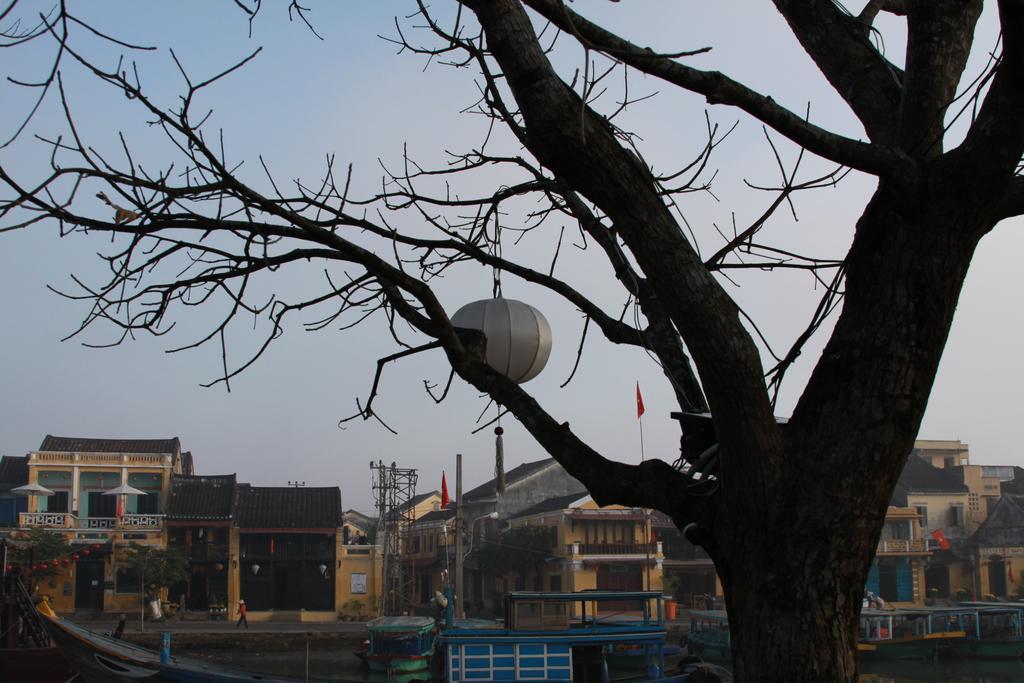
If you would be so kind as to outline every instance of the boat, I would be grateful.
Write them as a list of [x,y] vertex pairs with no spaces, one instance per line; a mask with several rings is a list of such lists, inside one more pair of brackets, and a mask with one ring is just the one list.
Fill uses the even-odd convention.
[[387,616],[374,619],[367,623],[369,645],[361,655],[365,660],[371,671],[378,671],[399,673],[427,670],[429,666],[438,629],[435,620],[429,617],[415,616]]
[[90,631],[56,615],[45,601],[37,609],[47,630],[76,673],[89,683],[126,683],[140,681],[184,683],[240,683],[254,681],[284,683],[295,683],[312,680],[304,678],[285,678],[233,669],[198,660],[168,656]]
[[36,683],[64,683],[74,675],[60,651],[52,642],[33,605],[33,601],[17,573],[7,572],[0,584],[0,681],[32,681]]
[[944,608],[903,608],[890,610],[863,609],[860,618],[860,643],[874,648],[861,654],[881,659],[931,661],[950,655],[955,644],[968,638],[963,626],[964,611]]
[[[689,614],[690,620],[690,628],[685,640],[687,651],[702,658],[718,661],[730,662],[732,657],[731,638],[727,614],[724,610],[691,610]],[[876,645],[866,642],[857,642],[858,655],[870,654],[876,650]]]
[[1024,604],[1018,603],[974,602],[965,602],[960,605],[960,610],[964,610],[964,629],[967,633],[966,639],[953,643],[952,656],[967,659],[994,660],[1024,660]]
[[732,656],[731,645],[731,639],[727,615],[724,610],[693,610],[689,611],[690,623],[689,631],[685,640],[687,650],[692,654],[708,659],[719,661],[731,661]]
[[[435,670],[436,677],[446,683],[506,681],[609,681],[607,655],[617,647],[629,647],[642,658],[645,671],[639,681],[673,683],[696,679],[695,673],[704,669],[702,665],[690,663],[689,670],[674,675],[667,672],[665,663],[666,631],[662,609],[663,595],[658,591],[597,591],[576,592],[511,592],[504,599],[505,615],[502,621],[454,619],[449,608],[444,627],[437,640],[441,656]],[[607,602],[628,603],[637,607],[629,613],[602,617],[600,605]]]

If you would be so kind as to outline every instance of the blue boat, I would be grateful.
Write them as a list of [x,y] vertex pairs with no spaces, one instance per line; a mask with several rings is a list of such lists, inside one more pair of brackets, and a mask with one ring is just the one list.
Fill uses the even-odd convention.
[[[690,674],[667,675],[665,662],[666,630],[662,608],[663,594],[656,591],[621,592],[617,591],[587,591],[583,592],[512,592],[505,597],[505,619],[499,622],[480,620],[455,620],[449,615],[438,642],[443,652],[443,680],[447,683],[484,683],[492,681],[609,681],[607,655],[623,645],[640,652],[646,669],[641,681],[684,682]],[[635,608],[626,613],[602,617],[599,604],[613,601],[620,606],[627,603]]]

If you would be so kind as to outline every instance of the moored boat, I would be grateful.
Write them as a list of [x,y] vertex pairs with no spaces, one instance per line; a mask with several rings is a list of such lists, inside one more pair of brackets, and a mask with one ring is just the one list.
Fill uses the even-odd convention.
[[686,637],[686,647],[689,652],[703,658],[719,661],[731,661],[731,641],[727,613],[722,610],[691,610],[689,614],[690,620],[689,631]]
[[425,670],[429,667],[437,631],[436,621],[432,618],[415,616],[396,616],[394,617],[379,617],[367,623],[369,642],[365,654],[365,659],[371,671],[400,672],[408,672]]
[[966,639],[967,634],[964,630],[963,612],[939,608],[916,608],[887,610],[867,609],[862,610],[860,621],[860,643],[873,649],[861,651],[861,655],[880,659],[933,661],[950,654],[955,643]]
[[77,674],[88,683],[127,683],[142,680],[181,683],[242,683],[248,681],[286,683],[313,680],[281,677],[232,669],[197,660],[170,656],[164,657],[159,653],[96,633],[58,617],[44,602],[38,609],[44,625]]
[[[512,592],[505,597],[505,619],[500,622],[449,619],[437,640],[445,660],[436,673],[447,683],[502,681],[596,681],[609,679],[607,654],[617,647],[626,648],[643,663],[643,681],[683,682],[697,671],[670,676],[665,664],[666,632],[662,608],[663,594],[652,591],[623,592],[598,590],[581,592]],[[628,603],[635,608],[611,618],[601,615],[600,604],[613,601],[621,606]]]
[[967,638],[953,644],[953,656],[966,659],[995,660],[1024,660],[1024,604],[983,602],[961,603],[960,610],[967,610],[965,627]]

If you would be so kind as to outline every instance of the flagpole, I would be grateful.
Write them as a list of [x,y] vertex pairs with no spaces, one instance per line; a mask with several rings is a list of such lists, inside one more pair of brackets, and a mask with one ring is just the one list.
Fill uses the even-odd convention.
[[642,414],[638,419],[639,423],[640,440],[641,454],[641,460],[643,461],[645,460],[644,445]]

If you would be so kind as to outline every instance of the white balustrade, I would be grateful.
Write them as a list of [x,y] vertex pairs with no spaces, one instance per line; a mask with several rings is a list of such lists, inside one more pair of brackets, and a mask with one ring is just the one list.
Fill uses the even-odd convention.
[[26,513],[20,513],[20,526],[25,527],[66,527],[69,515],[69,513],[43,512]]
[[155,514],[127,514],[122,517],[122,527],[129,528],[159,528],[165,515]]
[[89,529],[112,529],[116,528],[116,518],[107,518],[92,517],[88,518],[80,519],[79,527]]

